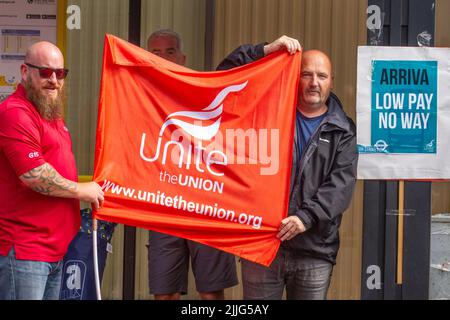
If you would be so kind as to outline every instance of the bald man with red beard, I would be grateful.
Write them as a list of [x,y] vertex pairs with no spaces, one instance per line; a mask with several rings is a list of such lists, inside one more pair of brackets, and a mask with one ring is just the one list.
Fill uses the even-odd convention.
[[103,203],[104,193],[96,182],[77,183],[77,173],[70,135],[62,117],[62,109],[65,99],[65,90],[64,81],[68,73],[64,66],[64,60],[61,51],[51,43],[43,41],[33,44],[27,51],[24,62],[21,66],[21,83],[14,94],[0,104],[0,204],[0,283],[0,300],[56,300],[59,296],[63,258],[71,241],[80,228],[80,200],[91,203],[94,209],[98,209]]

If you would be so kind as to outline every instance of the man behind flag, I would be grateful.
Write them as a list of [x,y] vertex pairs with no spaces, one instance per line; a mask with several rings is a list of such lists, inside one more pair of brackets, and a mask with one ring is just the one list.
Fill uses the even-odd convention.
[[[187,293],[189,258],[191,259],[192,269],[196,282],[197,290],[202,300],[224,299],[224,289],[238,284],[235,261],[234,256],[214,248],[192,241],[157,232],[151,230],[149,234],[148,257],[149,291],[154,295],[156,300],[169,300],[180,299],[180,295]],[[182,51],[182,41],[179,35],[173,31],[165,29],[156,31],[149,36],[147,43],[147,50],[165,59],[181,65],[185,65],[186,57]]]
[[[298,81],[301,54],[291,56],[282,52],[269,56],[251,65],[224,72],[197,72],[161,58],[113,36],[106,35],[98,120],[94,180],[102,184],[105,192],[105,204],[95,215],[99,219],[141,227],[205,244],[267,266],[275,256],[281,241],[276,238],[280,221],[287,215],[296,99],[296,85]],[[270,187],[276,187],[278,192],[268,192]],[[282,87],[287,90],[272,90]]]

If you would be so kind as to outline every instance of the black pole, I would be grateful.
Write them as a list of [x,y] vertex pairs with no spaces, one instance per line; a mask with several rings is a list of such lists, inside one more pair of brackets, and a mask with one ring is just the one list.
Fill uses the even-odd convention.
[[205,63],[204,65],[205,71],[211,71],[214,69],[213,62],[214,34],[215,30],[215,0],[206,0],[206,4],[205,39]]
[[[123,300],[134,300],[135,296],[135,277],[136,243],[136,227],[124,226],[124,247],[123,270]],[[128,41],[140,47],[141,17],[141,0],[129,0],[129,28]]]

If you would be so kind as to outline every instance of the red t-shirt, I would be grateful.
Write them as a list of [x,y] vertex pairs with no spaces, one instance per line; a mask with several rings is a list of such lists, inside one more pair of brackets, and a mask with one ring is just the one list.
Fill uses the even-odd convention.
[[50,262],[57,262],[63,258],[71,241],[80,227],[80,208],[78,199],[69,199],[47,196],[40,194],[27,187],[20,181],[19,176],[46,163],[50,164],[64,177],[73,181],[77,181],[77,173],[70,135],[63,120],[49,121],[42,118],[28,99],[23,87],[19,86],[16,92],[0,105],[0,255],[6,256],[14,245],[16,259]]

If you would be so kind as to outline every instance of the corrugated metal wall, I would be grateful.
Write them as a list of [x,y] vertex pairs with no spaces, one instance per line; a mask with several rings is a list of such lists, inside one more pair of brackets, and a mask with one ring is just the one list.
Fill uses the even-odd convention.
[[[81,30],[71,30],[67,32],[67,53],[66,62],[70,72],[67,83],[69,88],[67,121],[72,136],[75,156],[77,162],[79,175],[92,175],[93,171],[95,140],[95,133],[97,122],[98,98],[101,72],[104,37],[106,32],[124,39],[128,39],[128,1],[118,0],[68,0],[67,5],[78,5],[81,10]],[[119,226],[116,231],[114,238],[114,254],[108,257],[109,261],[102,288],[104,298],[120,298],[122,281],[122,247],[120,243],[123,238],[123,227]]]
[[[283,34],[298,38],[305,49],[319,48],[329,54],[334,64],[335,82],[334,90],[343,102],[346,112],[355,119],[356,79],[356,47],[366,43],[366,0],[216,0],[213,61],[216,66],[225,55],[240,44],[272,41]],[[82,29],[68,32],[67,63],[70,68],[68,122],[74,141],[74,147],[80,175],[92,174],[98,94],[104,33],[108,32],[124,39],[128,38],[128,1],[118,0],[69,0],[68,4],[78,4],[82,11]],[[202,71],[204,63],[205,12],[206,0],[142,0],[142,20],[141,45],[145,48],[148,35],[157,28],[172,28],[182,35],[188,57],[188,67]],[[362,182],[358,182],[353,202],[344,216],[341,232],[341,248],[330,291],[329,299],[358,299],[360,295],[361,244],[362,234],[362,205],[363,193]],[[123,227],[116,228],[113,243],[114,253],[109,255],[102,286],[103,299],[121,299],[122,293]],[[136,299],[149,299],[147,280],[147,252],[145,245],[148,240],[148,231],[137,230]],[[437,45],[450,47],[448,14],[450,3],[446,0],[437,0]],[[448,182],[433,185],[433,212],[450,211],[449,193],[450,189]],[[242,299],[242,289],[241,285],[226,291],[227,299]],[[198,299],[191,273],[188,299]]]
[[299,39],[305,49],[319,49],[329,54],[334,63],[336,79],[335,90],[340,97],[344,100],[347,112],[353,117],[355,113],[356,56],[358,44],[362,45],[366,43],[366,30],[365,26],[367,1],[363,0],[341,0],[337,1],[329,0],[216,0],[216,21],[214,51],[214,62],[216,66],[232,49],[244,43],[251,43],[270,42],[284,34]]
[[81,30],[72,30],[67,32],[67,64],[70,70],[68,81],[69,92],[68,111],[67,121],[74,141],[74,150],[80,175],[87,175],[92,174],[94,157],[95,135],[97,120],[98,98],[102,61],[103,45],[105,33],[113,34],[125,39],[128,37],[128,1],[118,0],[69,0],[68,5],[74,4],[79,6],[81,10]]

